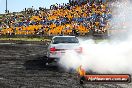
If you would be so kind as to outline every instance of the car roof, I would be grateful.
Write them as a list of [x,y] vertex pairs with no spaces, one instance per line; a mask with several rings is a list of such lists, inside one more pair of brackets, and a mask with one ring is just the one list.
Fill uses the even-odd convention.
[[51,39],[53,39],[57,37],[62,37],[60,38],[65,37],[76,37],[74,36],[55,36]]

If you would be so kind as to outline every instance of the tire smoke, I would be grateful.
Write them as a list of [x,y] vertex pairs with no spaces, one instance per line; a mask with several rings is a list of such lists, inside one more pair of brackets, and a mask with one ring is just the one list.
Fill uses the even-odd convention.
[[88,71],[91,70],[98,73],[132,73],[132,34],[131,30],[132,26],[131,24],[132,22],[132,9],[131,5],[132,5],[130,1],[122,0],[124,1],[118,2],[114,2],[110,5],[113,7],[113,12],[115,13],[112,13],[113,17],[110,23],[111,27],[110,31],[111,30],[116,30],[120,31],[116,34],[111,34],[111,36],[110,40],[100,41],[102,42],[96,43],[95,44],[95,40],[90,39],[83,41],[80,40],[80,45],[83,49],[83,50],[82,54],[77,54],[76,52],[72,51],[67,51],[63,57],[61,58],[59,63],[64,67],[67,69],[73,68],[71,69],[77,69],[81,64],[83,68]]

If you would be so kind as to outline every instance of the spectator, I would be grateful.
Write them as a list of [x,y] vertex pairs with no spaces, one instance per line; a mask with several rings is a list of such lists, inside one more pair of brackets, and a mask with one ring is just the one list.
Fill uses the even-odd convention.
[[[62,5],[57,3],[53,5],[50,6],[50,10],[46,11],[45,9],[40,7],[39,10],[35,10],[32,8],[28,8],[30,9],[25,8],[25,12],[24,14],[20,13],[20,14],[7,15],[3,15],[2,19],[1,17],[0,19],[4,23],[0,23],[1,32],[4,34],[9,34],[10,31],[10,35],[11,34],[15,32],[16,36],[18,34],[38,34],[39,31],[45,34],[51,35],[62,34],[65,32],[65,34],[69,34],[72,32],[77,35],[82,33],[83,32],[85,34],[89,32],[89,30],[92,30],[98,33],[100,32],[101,33],[105,32],[107,27],[108,27],[108,21],[112,16],[106,0],[70,0],[69,3],[65,4],[63,3]],[[15,31],[11,31],[15,29]],[[66,29],[65,31],[62,29]],[[9,28],[11,29],[8,29]]]

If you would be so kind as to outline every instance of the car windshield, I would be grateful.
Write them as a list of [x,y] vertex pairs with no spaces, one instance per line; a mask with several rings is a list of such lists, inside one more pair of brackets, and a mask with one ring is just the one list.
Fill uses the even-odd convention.
[[64,43],[79,43],[78,39],[75,37],[55,37],[53,40],[53,44]]

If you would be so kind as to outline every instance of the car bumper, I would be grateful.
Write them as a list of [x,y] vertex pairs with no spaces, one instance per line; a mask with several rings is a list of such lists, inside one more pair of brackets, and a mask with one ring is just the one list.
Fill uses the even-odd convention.
[[65,53],[66,52],[53,52],[55,53],[50,53],[48,57],[48,62],[58,62],[60,59]]
[[65,55],[65,54],[64,50],[62,53],[61,51],[59,52],[50,53],[49,56],[51,58],[60,58]]
[[[48,60],[50,62],[57,62],[64,56],[65,56],[66,51],[65,53],[65,51],[61,51],[59,52],[49,53]],[[80,54],[82,53],[78,52],[76,53]]]

